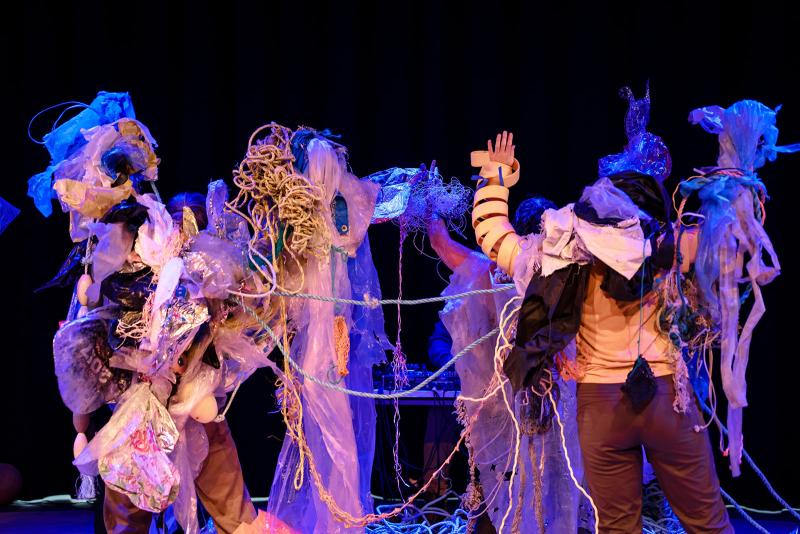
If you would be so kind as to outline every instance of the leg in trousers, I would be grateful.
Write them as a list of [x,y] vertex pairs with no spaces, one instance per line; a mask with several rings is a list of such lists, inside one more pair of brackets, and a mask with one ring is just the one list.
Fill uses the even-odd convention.
[[686,415],[677,413],[673,410],[674,388],[672,377],[663,377],[669,380],[658,379],[658,393],[643,414],[647,419],[643,427],[644,445],[659,482],[672,508],[688,534],[701,534],[734,533],[727,512],[721,497],[719,484],[707,431],[695,432],[694,425],[702,424],[697,406],[693,401]]
[[151,512],[140,509],[133,504],[128,496],[111,488],[106,485],[103,506],[103,518],[106,531],[110,534],[146,534],[149,530],[153,515]]
[[605,534],[620,533],[629,534],[642,531],[642,451],[638,430],[634,424],[635,415],[629,404],[623,400],[619,384],[579,384],[577,389],[578,403],[578,426],[585,473],[591,495],[598,509],[600,522],[599,531]]
[[253,522],[257,515],[244,482],[236,448],[226,421],[209,423],[204,425],[209,439],[209,453],[201,470],[195,481],[198,497],[213,519],[217,530],[221,534],[231,534],[240,524]]

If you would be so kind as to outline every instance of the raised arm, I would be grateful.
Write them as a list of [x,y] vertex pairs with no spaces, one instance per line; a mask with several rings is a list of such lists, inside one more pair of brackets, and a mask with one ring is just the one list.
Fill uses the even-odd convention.
[[514,156],[513,133],[504,132],[497,135],[494,147],[491,140],[487,141],[487,151],[476,151],[471,153],[471,165],[480,168],[481,180],[476,191],[473,205],[472,220],[477,242],[485,254],[496,263],[504,271],[512,277],[514,260],[520,251],[520,236],[516,234],[508,216],[508,208],[509,188],[519,180],[519,163]]
[[469,257],[472,252],[469,248],[455,241],[450,235],[444,221],[439,218],[435,218],[428,223],[428,234],[432,247],[439,257],[450,270],[454,271]]

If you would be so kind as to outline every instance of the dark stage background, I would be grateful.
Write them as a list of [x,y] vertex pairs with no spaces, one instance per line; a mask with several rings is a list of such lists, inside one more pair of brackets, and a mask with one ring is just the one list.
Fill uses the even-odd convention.
[[[251,131],[267,121],[330,128],[344,136],[355,174],[364,175],[392,165],[413,166],[436,158],[444,174],[470,180],[468,151],[484,147],[486,139],[502,128],[513,130],[524,175],[513,194],[515,202],[532,193],[544,194],[560,204],[576,199],[581,188],[596,177],[596,158],[622,149],[625,103],[616,96],[621,85],[632,85],[639,94],[650,78],[653,100],[651,130],[665,137],[674,157],[672,186],[695,167],[716,162],[717,139],[686,121],[690,109],[753,97],[771,106],[786,104],[778,119],[783,144],[800,141],[800,97],[797,19],[779,4],[716,2],[591,3],[572,7],[566,3],[418,2],[312,6],[303,2],[214,3],[196,2],[115,2],[46,4],[32,1],[17,3],[19,14],[5,17],[2,72],[13,93],[5,102],[2,196],[24,211],[0,238],[6,303],[3,307],[0,383],[3,417],[0,461],[14,464],[23,472],[25,499],[71,491],[76,474],[70,464],[73,433],[69,412],[61,404],[53,372],[51,339],[66,310],[69,294],[56,290],[34,295],[32,290],[54,274],[70,247],[64,214],[43,218],[25,196],[27,178],[47,166],[47,151],[26,139],[27,120],[46,106],[65,100],[90,101],[98,90],[130,91],[139,117],[159,140],[160,189],[165,196],[184,190],[204,191],[210,179],[227,178],[244,151]],[[796,249],[797,204],[793,186],[800,174],[800,155],[787,155],[762,170],[771,195],[767,228],[781,257],[784,274],[764,291],[769,312],[756,331],[749,373],[751,407],[745,411],[745,445],[777,487],[795,505],[800,505],[800,466],[793,426],[797,421],[798,362],[795,341],[800,259]],[[283,431],[269,374],[258,374],[243,389],[229,415],[251,493],[266,496]],[[385,296],[397,295],[397,227],[386,225],[369,230]],[[436,295],[443,287],[433,260],[417,255],[409,243],[405,257],[405,297]],[[404,343],[411,360],[421,361],[437,309],[429,307],[404,314]],[[748,468],[740,480],[731,480],[724,460],[718,461],[723,486],[746,505],[775,507]],[[390,337],[395,329],[394,311],[385,310]],[[47,125],[40,121],[33,134],[41,137]]]

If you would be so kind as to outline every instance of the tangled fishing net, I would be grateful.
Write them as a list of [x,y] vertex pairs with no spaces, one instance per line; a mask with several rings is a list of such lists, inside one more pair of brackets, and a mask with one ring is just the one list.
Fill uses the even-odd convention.
[[472,190],[462,184],[455,178],[451,178],[449,182],[444,179],[436,167],[427,171],[424,166],[420,168],[393,168],[370,175],[367,179],[382,185],[376,205],[372,223],[394,220],[406,233],[426,232],[428,223],[434,216],[444,220],[451,230],[461,233],[466,226],[466,218],[471,206]]

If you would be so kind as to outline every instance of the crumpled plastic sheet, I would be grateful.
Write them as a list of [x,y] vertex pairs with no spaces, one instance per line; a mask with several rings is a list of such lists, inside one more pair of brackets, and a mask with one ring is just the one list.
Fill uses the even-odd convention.
[[56,166],[53,172],[54,186],[64,211],[69,211],[71,216],[70,234],[74,242],[86,237],[82,231],[87,219],[101,218],[109,208],[130,196],[134,191],[132,181],[118,182],[119,175],[110,176],[103,162],[105,155],[112,151],[124,153],[126,164],[125,172],[135,173],[137,181],[157,179],[158,160],[153,151],[155,143],[146,127],[133,119],[121,119],[115,123],[98,126],[83,132],[87,144]]
[[175,516],[187,534],[193,534],[199,531],[197,520],[197,497],[194,482],[208,453],[208,439],[204,426],[189,415],[201,400],[217,391],[223,378],[223,369],[216,369],[202,362],[202,356],[212,341],[211,334],[196,336],[195,341],[186,354],[189,365],[181,380],[176,393],[172,396],[168,410],[180,434],[177,445],[170,456],[180,473],[181,484],[174,506]]
[[[511,527],[521,491],[523,520],[519,526],[522,533],[538,534],[545,526],[548,532],[572,534],[582,525],[581,496],[571,480],[562,448],[559,428],[555,423],[545,434],[521,435],[520,455],[512,488],[512,508],[505,521],[506,529]],[[506,476],[513,468],[515,432],[513,424],[503,399],[502,392],[498,391],[481,405],[477,402],[464,400],[468,420],[474,420],[470,440],[479,472],[488,514],[495,528],[499,528],[509,504],[509,482]],[[452,352],[456,353],[498,325],[503,306],[514,294],[510,292],[491,295],[477,295],[449,301],[439,315],[453,339]],[[494,341],[486,341],[459,359],[454,366],[460,377],[462,396],[483,397],[494,374]],[[489,272],[490,260],[479,253],[473,253],[453,274],[443,296],[494,287]],[[568,451],[577,479],[582,480],[582,467],[577,431],[575,384],[558,380],[560,390],[559,411],[564,424]],[[540,525],[533,511],[535,502],[534,467],[538,465],[543,454],[544,460],[541,494],[544,524]],[[525,421],[519,416],[525,408],[524,391],[514,399],[509,383],[505,385],[506,393],[521,424]],[[529,453],[532,447],[533,459]]]
[[74,462],[82,474],[94,476],[99,474],[110,487],[127,495],[138,508],[154,512],[161,512],[176,498],[180,479],[179,472],[167,456],[174,449],[178,438],[178,431],[168,411],[150,390],[150,383],[140,382],[131,387],[120,400],[110,420],[94,437]]
[[32,198],[35,206],[45,217],[49,217],[53,212],[52,201],[55,195],[52,186],[52,177],[55,170],[55,166],[49,165],[46,170],[31,177],[28,181],[27,195]]
[[[252,336],[248,335],[239,328],[228,328],[223,324],[218,327],[214,334],[214,347],[219,358],[224,362],[225,370],[224,390],[227,392],[232,390],[236,385],[243,382],[258,368],[269,367],[278,378],[282,379],[284,376],[282,371],[268,356],[275,346],[275,342],[270,335],[265,336],[265,341],[260,345],[256,344]],[[277,325],[272,329],[278,337],[282,334],[282,326]]]
[[776,146],[779,129],[776,126],[776,119],[780,106],[773,110],[758,101],[744,100],[735,103],[726,109],[719,106],[710,106],[696,109],[689,113],[689,121],[694,124],[698,124],[708,132],[718,135],[720,149],[717,166],[724,168],[737,168],[750,173],[761,167],[768,161],[774,161],[779,153],[788,153],[800,151],[800,143],[786,146]]
[[411,192],[411,184],[407,183],[408,178],[419,172],[419,168],[391,168],[368,175],[365,179],[381,185],[372,217],[372,223],[382,223],[397,218],[405,212]]
[[243,266],[245,262],[245,254],[244,249],[229,241],[217,237],[206,232],[201,232],[193,240],[188,250],[183,254],[185,273],[199,288],[205,298],[225,299],[230,295],[229,290],[238,288],[245,275]]
[[4,198],[0,197],[0,234],[2,234],[8,226],[18,215],[20,210],[5,200]]
[[153,279],[152,272],[148,267],[140,270],[132,272],[116,272],[105,278],[101,286],[101,294],[112,302],[116,303],[126,310],[141,312],[146,302],[146,300],[152,292],[151,286]]
[[172,218],[164,205],[156,199],[154,195],[146,194],[138,197],[138,202],[147,208],[148,217],[146,222],[139,228],[135,245],[135,249],[143,262],[152,268],[155,273],[159,273],[166,263],[177,255],[180,251],[182,242],[180,230],[174,223]]
[[199,329],[210,317],[207,306],[202,302],[177,296],[167,303],[165,307],[155,311],[160,315],[163,311],[163,320],[153,324],[153,332],[155,336],[155,342],[148,346],[153,351],[146,359],[150,374],[156,374],[162,376],[171,376],[170,364],[190,346]]
[[115,306],[104,306],[90,311],[86,316],[65,323],[57,332],[53,341],[55,371],[61,396],[65,404],[75,414],[89,414],[107,402],[114,402],[130,385],[130,373],[110,367],[109,363],[112,353],[112,348],[108,343],[109,327],[117,317],[119,309]]
[[98,240],[91,253],[92,262],[91,273],[93,282],[87,291],[90,302],[98,302],[102,283],[106,278],[120,269],[125,262],[133,247],[134,237],[125,227],[124,222],[107,224],[103,223],[90,223],[91,233],[96,236]]
[[131,99],[128,93],[112,93],[101,90],[89,106],[74,117],[59,126],[44,137],[44,144],[50,153],[52,160],[57,163],[63,160],[80,148],[86,143],[81,130],[87,130],[99,125],[111,123],[123,118],[135,119],[135,114]]
[[592,185],[584,188],[580,201],[591,205],[594,209],[600,219],[613,219],[624,220],[639,216],[639,209],[633,202],[628,195],[618,188],[614,186],[610,179],[604,177],[599,179]]
[[57,165],[87,143],[82,131],[90,129],[96,126],[113,122],[125,117],[133,119],[135,115],[131,99],[127,93],[110,93],[101,91],[88,107],[44,136],[44,144],[51,156],[51,163],[45,171],[35,175],[28,180],[28,194],[34,201],[35,205],[43,215],[48,216],[52,213],[52,177]]
[[371,223],[379,223],[395,219],[401,219],[403,228],[409,231],[425,231],[431,216],[438,216],[445,220],[451,228],[460,230],[463,225],[463,220],[470,207],[473,192],[454,178],[447,184],[437,169],[431,169],[426,176],[413,183],[411,180],[421,172],[421,168],[392,168],[370,175],[364,179],[381,185]]
[[208,454],[208,438],[204,426],[193,419],[188,419],[180,434],[178,441],[170,457],[180,475],[181,483],[173,505],[173,511],[185,534],[196,534],[200,531],[197,519],[197,496],[194,482],[197,477]]
[[228,199],[228,188],[222,179],[209,183],[206,201],[206,208],[208,219],[208,230],[215,233],[217,237],[223,238],[241,247],[245,247],[251,238],[249,227],[244,218],[237,214],[226,211],[225,206]]
[[[303,424],[306,438],[325,486],[343,510],[357,516],[369,511],[363,505],[370,502],[368,479],[361,471],[371,472],[371,456],[374,452],[374,416],[369,419],[369,409],[359,404],[354,411],[350,396],[306,381],[302,386]],[[351,256],[362,252],[361,246],[373,213],[378,185],[361,180],[347,173],[344,160],[329,153],[335,150],[323,141],[311,140],[308,151],[309,161],[306,171],[311,182],[324,188],[328,202],[323,201],[321,216],[329,226],[335,245],[348,251]],[[294,473],[299,459],[298,448],[288,436],[284,440],[270,494],[268,511],[293,528],[303,532],[323,532],[332,533],[359,532],[359,528],[349,528],[335,520],[318,494],[308,472],[300,491],[293,488]],[[297,332],[289,350],[305,371],[323,380],[334,381],[338,379],[333,334],[334,315],[343,315],[351,334],[353,330],[353,317],[351,306],[308,300],[303,300],[290,307],[290,320]],[[353,294],[347,263],[338,252],[327,261],[311,256],[306,260],[304,292],[348,298],[364,298]],[[329,201],[337,190],[348,204],[349,232],[341,236],[333,227]],[[384,356],[355,352],[351,344],[349,371],[356,381],[366,376],[361,366],[371,367],[373,361]],[[363,389],[371,390],[371,382],[369,378]]]
[[133,191],[132,183],[128,182],[116,187],[97,185],[71,179],[57,179],[52,186],[62,204],[67,210],[76,212],[81,216],[91,219],[96,219],[104,216],[111,207],[129,198]]

